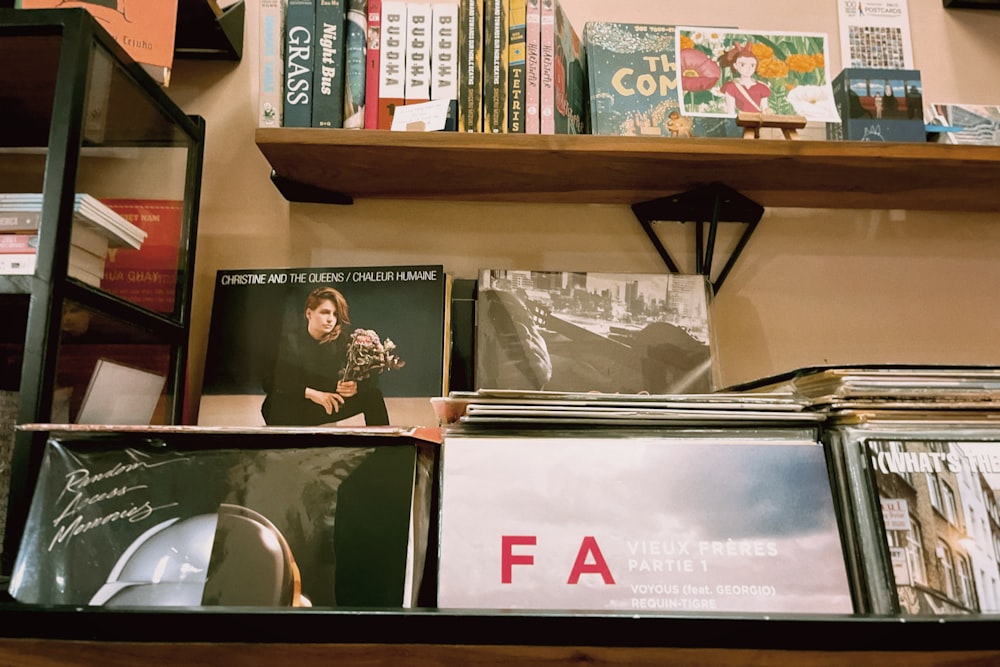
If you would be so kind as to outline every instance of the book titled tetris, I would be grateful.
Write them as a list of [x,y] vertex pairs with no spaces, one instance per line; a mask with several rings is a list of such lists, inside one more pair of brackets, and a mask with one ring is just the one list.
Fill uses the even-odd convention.
[[626,274],[512,270],[481,270],[477,298],[476,387],[481,389],[541,390],[579,392],[593,391],[652,394],[706,392],[714,389],[709,314],[709,287],[704,276],[669,274]]
[[675,53],[676,28],[669,25],[605,22],[587,22],[584,28],[584,46],[586,51],[589,80],[589,115],[592,135],[633,135],[675,137],[725,136],[730,120],[722,118],[695,118],[682,115],[678,93],[678,72]]

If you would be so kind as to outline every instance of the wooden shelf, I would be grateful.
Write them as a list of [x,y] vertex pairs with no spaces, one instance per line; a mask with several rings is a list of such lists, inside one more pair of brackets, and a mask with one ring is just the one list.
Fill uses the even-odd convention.
[[720,139],[676,139],[581,135],[500,135],[461,133],[416,133],[303,128],[260,128],[256,130],[256,144],[272,166],[275,183],[289,201],[343,203],[360,198],[631,204],[688,191],[718,181],[766,207],[787,207],[972,211],[1000,211],[1000,146],[966,146],[939,144]]
[[652,665],[673,664],[731,666],[753,664],[787,667],[831,667],[848,663],[858,667],[951,667],[996,664],[1000,659],[1000,638],[996,621],[967,618],[906,620],[850,617],[693,616],[475,610],[391,609],[367,610],[223,608],[185,609],[40,608],[13,604],[0,607],[0,664],[60,665],[96,662],[108,666],[150,661],[189,664],[273,665],[275,661],[304,665],[353,664],[464,665],[542,664],[551,665]]

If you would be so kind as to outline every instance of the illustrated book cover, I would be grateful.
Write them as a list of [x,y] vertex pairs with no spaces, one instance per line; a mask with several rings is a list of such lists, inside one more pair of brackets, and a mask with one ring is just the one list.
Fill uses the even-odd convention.
[[430,400],[446,391],[449,344],[449,280],[441,266],[413,266],[330,267],[230,270],[219,271],[216,278],[198,424],[217,426],[303,426],[325,424],[354,425],[437,426]]
[[714,435],[661,427],[657,432],[619,427],[615,430],[545,431],[458,433],[445,431],[442,453],[442,489],[438,607],[443,608],[549,609],[597,610],[632,614],[655,612],[852,613],[853,607],[823,449],[814,429],[726,429]]
[[348,0],[345,27],[346,49],[345,53],[344,114],[343,127],[353,129],[361,129],[365,127],[365,106],[367,86],[369,26],[368,27],[369,7],[369,0]]
[[175,35],[178,16],[178,0],[16,0],[16,7],[23,9],[60,8],[83,8],[95,18],[135,62],[139,63],[148,74],[161,85],[168,86],[174,55]]
[[401,432],[367,435],[342,429],[324,434],[288,431],[278,440],[262,429],[225,431],[190,427],[102,430],[98,427],[61,427],[49,434],[8,590],[17,601],[29,604],[120,607],[152,606],[359,607],[408,607],[416,605],[427,554],[429,516],[432,510],[432,471],[438,443]]
[[828,69],[827,36],[821,33],[753,32],[728,28],[678,26],[675,44],[677,62],[680,68],[680,89],[681,115],[723,118],[734,118],[738,112],[802,116],[809,122],[840,122],[835,103]]
[[[552,6],[553,30],[553,50],[551,62],[552,104],[552,134],[583,134],[587,132],[587,68],[586,55],[579,30],[571,21],[558,0],[553,0]],[[543,3],[543,30],[547,11]],[[548,113],[543,107],[542,116],[544,121]],[[543,57],[542,67],[546,67],[547,61]]]
[[824,438],[829,444],[849,555],[848,562],[861,610],[866,613],[896,616],[961,616],[1000,613],[1000,585],[997,578],[998,559],[996,545],[1000,536],[995,518],[1000,481],[1000,430],[987,413],[967,411],[872,410],[840,412],[824,431]]
[[477,295],[476,388],[562,391],[645,392],[657,394],[710,391],[715,388],[710,321],[710,289],[704,276],[673,274],[624,274],[546,271],[488,270],[481,270]]
[[676,58],[675,26],[666,25],[608,22],[586,22],[583,34],[589,80],[589,112],[591,133],[599,135],[659,136],[679,138],[710,136],[714,137],[737,136],[735,122],[724,118],[693,117],[682,114],[679,96],[679,69]]

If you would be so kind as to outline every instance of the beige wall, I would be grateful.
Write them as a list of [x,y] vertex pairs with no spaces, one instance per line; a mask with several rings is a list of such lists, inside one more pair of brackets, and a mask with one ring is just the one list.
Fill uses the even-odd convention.
[[[714,310],[723,383],[730,384],[807,365],[861,363],[911,363],[1000,364],[1000,214],[934,212],[768,209],[740,262],[718,294]],[[346,207],[287,203],[269,182],[269,166],[255,146],[257,1],[247,0],[246,46],[241,64],[178,60],[169,92],[185,111],[206,117],[208,132],[201,204],[190,362],[190,403],[198,404],[216,269],[396,263],[441,263],[452,275],[472,278],[481,267],[657,272],[666,270],[626,205],[543,205],[362,201]],[[921,70],[925,101],[1000,104],[1000,87],[994,73],[1000,69],[1000,10],[943,10],[941,0],[908,0],[916,67]],[[841,69],[836,0],[784,0],[673,2],[666,0],[563,0],[574,23],[601,19],[828,33],[831,77]]]

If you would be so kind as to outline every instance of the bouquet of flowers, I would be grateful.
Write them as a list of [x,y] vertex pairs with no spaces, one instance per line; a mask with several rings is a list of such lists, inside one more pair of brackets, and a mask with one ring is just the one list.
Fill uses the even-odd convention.
[[347,361],[345,366],[340,372],[340,379],[344,381],[359,381],[383,372],[402,368],[406,363],[395,354],[396,345],[388,338],[383,342],[375,330],[365,329],[356,329],[351,335],[351,339],[347,348]]

